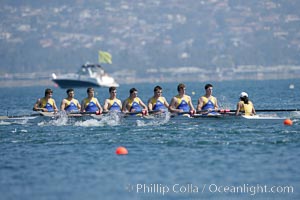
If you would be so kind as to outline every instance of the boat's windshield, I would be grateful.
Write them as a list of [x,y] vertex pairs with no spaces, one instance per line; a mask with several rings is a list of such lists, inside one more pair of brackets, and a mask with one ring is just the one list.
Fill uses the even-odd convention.
[[104,73],[104,72],[103,68],[99,65],[83,65],[79,71],[78,74],[83,75],[90,75],[94,74],[103,75]]

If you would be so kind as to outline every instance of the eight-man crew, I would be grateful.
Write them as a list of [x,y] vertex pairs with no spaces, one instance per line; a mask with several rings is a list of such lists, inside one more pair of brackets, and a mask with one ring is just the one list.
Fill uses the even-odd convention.
[[[130,88],[130,95],[123,103],[116,97],[117,89],[116,87],[110,87],[109,89],[110,97],[105,100],[104,105],[104,111],[128,112],[134,114],[148,114],[148,109],[151,111],[161,111],[165,112],[168,108],[170,112],[179,114],[184,112],[188,112],[192,115],[196,112],[192,103],[191,97],[185,94],[186,85],[180,83],[177,87],[178,94],[171,99],[170,106],[162,94],[162,88],[158,84],[154,89],[154,94],[148,101],[148,108],[139,97],[137,97],[138,92],[136,88]],[[94,97],[94,88],[87,88],[88,97],[83,100],[81,106],[78,101],[78,100],[74,98],[74,89],[71,88],[66,91],[68,96],[68,97],[62,100],[60,110],[70,112],[75,112],[79,111],[84,112],[98,112],[101,114],[103,110],[97,98]],[[213,84],[206,84],[205,89],[206,93],[198,99],[197,110],[199,112],[203,115],[219,115],[217,97],[212,96]],[[58,110],[55,101],[52,97],[53,91],[48,88],[45,91],[45,97],[38,99],[34,105],[33,109],[34,111],[53,112],[58,112]],[[236,116],[241,112],[244,112],[247,116],[256,114],[253,103],[248,99],[248,95],[245,91],[240,94],[240,100],[237,104]]]

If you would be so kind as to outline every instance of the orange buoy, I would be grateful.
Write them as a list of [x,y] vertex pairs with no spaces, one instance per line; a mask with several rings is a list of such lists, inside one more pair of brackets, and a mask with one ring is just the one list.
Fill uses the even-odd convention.
[[116,154],[119,155],[124,155],[128,154],[128,150],[124,147],[121,146],[116,149]]
[[291,126],[293,123],[294,122],[290,119],[285,119],[284,121],[284,125],[286,125]]

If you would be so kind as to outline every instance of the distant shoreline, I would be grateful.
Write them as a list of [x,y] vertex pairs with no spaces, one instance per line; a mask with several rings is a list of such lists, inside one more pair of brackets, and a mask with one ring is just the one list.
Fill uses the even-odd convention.
[[[201,79],[197,80],[192,78],[188,79],[184,78],[185,79],[175,78],[170,78],[162,80],[154,80],[150,78],[138,78],[134,80],[121,81],[119,82],[122,87],[123,83],[124,85],[129,84],[150,83],[170,83],[175,82],[173,83],[186,82],[197,82],[210,81],[219,82],[224,81],[245,80],[281,80],[296,79],[300,79],[300,75],[294,75],[281,77],[279,76],[274,76],[262,79],[261,77],[239,77],[235,79],[218,79],[220,80],[209,78],[211,77],[207,77],[207,79]],[[31,87],[38,86],[57,87],[54,82],[53,83],[50,79],[42,80],[37,80],[31,79],[33,80],[0,80],[0,88],[4,88],[23,87]]]
[[[300,79],[300,66],[290,66],[282,65],[265,67],[261,66],[247,65],[242,65],[231,68],[227,68],[223,67],[206,69],[189,66],[174,67],[154,68],[148,69],[144,72],[130,71],[125,69],[109,73],[120,85],[125,84],[154,83],[164,83],[195,82],[213,81],[216,82],[236,80],[275,80]],[[6,73],[0,74],[0,88],[13,87],[21,87],[40,86],[57,87],[51,79],[51,75],[54,71],[44,71],[46,72],[10,73]]]

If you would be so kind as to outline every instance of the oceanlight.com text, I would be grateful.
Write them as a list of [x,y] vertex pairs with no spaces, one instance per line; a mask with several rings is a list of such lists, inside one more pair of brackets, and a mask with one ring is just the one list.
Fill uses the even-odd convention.
[[255,195],[259,193],[285,193],[289,194],[294,192],[294,190],[293,186],[277,186],[259,185],[261,184],[253,185],[245,184],[238,186],[229,186],[213,184],[210,184],[208,187],[208,191],[211,193],[235,193],[240,194],[244,193],[252,195]]
[[221,185],[210,183],[212,184],[177,184],[179,183],[171,184],[155,184],[157,183],[149,184],[145,184],[140,183],[136,184],[128,184],[127,191],[132,192],[139,194],[148,194],[165,195],[169,193],[186,194],[206,193],[235,194],[244,194],[253,196],[259,194],[267,193],[272,194],[278,193],[285,194],[290,194],[294,193],[294,187],[290,185],[275,185],[271,186],[259,184],[253,185],[248,184],[234,185]]

